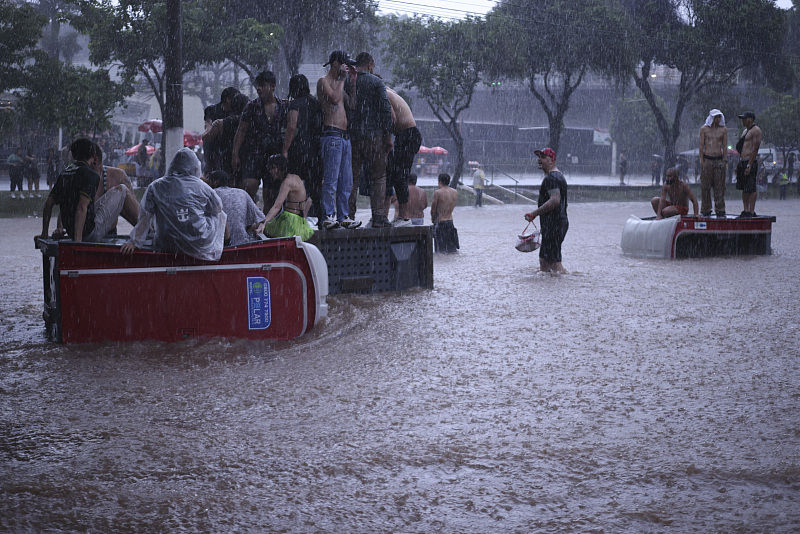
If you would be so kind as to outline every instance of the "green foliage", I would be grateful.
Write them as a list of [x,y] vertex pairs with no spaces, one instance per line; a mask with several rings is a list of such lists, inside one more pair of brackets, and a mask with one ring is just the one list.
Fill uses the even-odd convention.
[[[610,128],[611,137],[617,144],[621,152],[627,153],[629,160],[644,159],[649,159],[654,153],[658,153],[660,149],[660,139],[658,131],[654,124],[649,106],[643,99],[619,99],[614,108]],[[665,104],[661,100],[662,107]]]
[[563,119],[569,107],[571,96],[589,72],[609,77],[621,77],[632,61],[631,52],[620,37],[626,30],[623,12],[614,0],[555,1],[535,0],[511,0],[500,3],[487,17],[487,31],[485,47],[492,77],[503,76],[527,80],[531,91],[547,115],[550,128],[550,146],[557,150],[563,126]]
[[47,22],[45,17],[37,13],[34,8],[26,4],[19,6],[8,0],[0,0],[0,91],[18,87],[23,83],[25,62],[35,55],[33,50],[40,36],[42,28]]
[[115,107],[123,101],[132,92],[127,85],[112,81],[107,70],[91,70],[84,67],[73,67],[51,58],[44,58],[30,67],[27,74],[27,87],[21,99],[23,117],[33,123],[46,128],[64,128],[68,135],[79,133],[99,133],[109,128],[111,115]]
[[[634,81],[648,102],[662,138],[667,167],[675,162],[675,143],[680,134],[682,115],[695,97],[702,92],[725,86],[739,74],[766,72],[768,80],[779,83],[786,78],[775,73],[777,67],[785,63],[780,53],[784,34],[784,16],[770,0],[654,0],[643,2],[636,0],[623,0],[631,30],[626,45],[639,55],[630,65],[630,71]],[[677,96],[671,119],[659,105],[651,81],[651,73],[654,65],[664,65],[680,72]]]
[[762,113],[759,121],[764,133],[765,141],[771,144],[782,148],[786,151],[800,149],[800,98],[796,98],[789,95],[782,95],[777,102]]
[[474,90],[479,81],[482,60],[480,36],[483,31],[483,23],[478,20],[447,21],[420,18],[404,19],[392,18],[389,23],[390,31],[386,48],[387,58],[392,67],[395,82],[403,86],[416,88],[421,98],[425,100],[434,114],[447,129],[458,148],[453,182],[457,182],[464,164],[463,147],[464,142],[458,123],[459,115],[470,106]]

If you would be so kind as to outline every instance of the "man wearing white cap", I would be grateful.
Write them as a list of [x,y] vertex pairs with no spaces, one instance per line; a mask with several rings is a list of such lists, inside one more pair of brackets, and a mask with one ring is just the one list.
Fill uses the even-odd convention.
[[714,209],[717,217],[725,217],[725,182],[727,139],[727,130],[725,126],[725,119],[723,113],[717,109],[711,109],[704,125],[700,128],[699,141],[699,156],[701,168],[701,215],[707,217],[711,215],[711,190],[714,190]]

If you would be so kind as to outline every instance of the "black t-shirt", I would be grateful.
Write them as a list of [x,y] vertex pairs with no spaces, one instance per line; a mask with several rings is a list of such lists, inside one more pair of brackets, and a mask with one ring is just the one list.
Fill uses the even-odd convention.
[[78,163],[69,166],[60,174],[51,193],[55,202],[59,205],[62,223],[68,235],[74,239],[74,232],[75,214],[80,198],[84,196],[90,199],[83,231],[84,238],[93,231],[95,225],[94,221],[95,217],[94,198],[100,179],[99,175],[84,163]]
[[293,100],[289,103],[288,110],[290,112],[294,110],[298,112],[296,133],[290,148],[291,152],[301,151],[306,152],[318,147],[320,135],[322,131],[323,119],[320,105],[315,97],[308,95]]
[[546,227],[551,228],[559,227],[562,222],[567,221],[567,184],[563,174],[559,171],[552,171],[547,174],[542,182],[539,193],[538,202],[538,207],[544,205],[550,198],[550,190],[558,189],[560,193],[560,208],[540,215],[540,219],[543,233]]

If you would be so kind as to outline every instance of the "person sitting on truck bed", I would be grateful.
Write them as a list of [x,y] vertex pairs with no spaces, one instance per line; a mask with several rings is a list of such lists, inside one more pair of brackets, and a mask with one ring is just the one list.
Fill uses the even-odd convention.
[[155,236],[153,240],[153,249],[165,252],[179,252],[203,260],[220,260],[227,231],[226,224],[227,217],[223,209],[221,199],[212,188],[201,179],[201,164],[194,152],[188,148],[182,148],[175,154],[166,175],[147,186],[140,205],[139,220],[133,230],[129,241],[122,246],[122,254],[132,254],[134,250],[143,246],[150,229],[151,222],[155,221]]
[[[102,164],[95,144],[87,138],[79,138],[72,143],[70,150],[75,161],[64,169],[47,197],[43,210],[42,238],[48,238],[49,225],[53,206],[58,205],[60,209],[60,218],[67,235],[75,241],[96,241],[104,237],[116,223],[121,211],[131,212],[136,201],[131,191],[121,184],[111,188],[95,202],[95,195],[101,178],[93,168]],[[132,215],[132,224],[137,222],[136,217]]]
[[248,234],[258,234],[263,231],[265,216],[244,189],[231,187],[231,179],[229,174],[223,170],[214,170],[208,177],[208,182],[221,199],[223,205],[223,209],[227,216],[227,224],[230,234],[229,246],[236,246],[246,243],[252,240]]
[[698,203],[694,194],[686,183],[679,178],[679,171],[675,166],[667,170],[665,182],[661,189],[661,193],[660,197],[653,197],[651,201],[652,206],[656,214],[657,219],[672,217],[676,215],[688,215],[688,203],[690,199],[693,207],[693,214],[696,218],[698,214]]

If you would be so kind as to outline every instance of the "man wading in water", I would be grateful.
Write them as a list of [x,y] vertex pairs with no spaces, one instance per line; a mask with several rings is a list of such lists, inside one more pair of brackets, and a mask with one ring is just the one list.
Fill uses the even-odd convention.
[[569,226],[567,215],[567,184],[563,175],[556,167],[556,152],[550,148],[533,151],[538,158],[538,164],[545,174],[539,193],[538,202],[538,208],[529,213],[525,214],[525,219],[530,222],[540,215],[542,243],[540,249],[540,270],[544,272],[567,273],[562,264],[561,247]]

